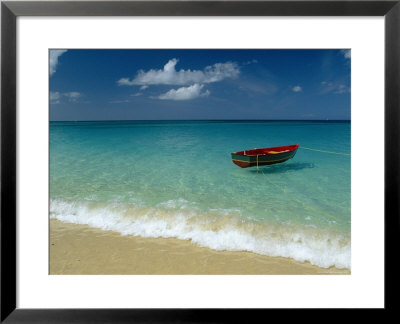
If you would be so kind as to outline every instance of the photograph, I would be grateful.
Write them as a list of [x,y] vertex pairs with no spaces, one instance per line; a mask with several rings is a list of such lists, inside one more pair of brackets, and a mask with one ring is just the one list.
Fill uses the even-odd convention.
[[396,310],[397,302],[391,297],[398,280],[390,249],[399,244],[399,116],[400,0],[235,1],[231,0],[201,1],[28,1],[4,0],[1,4],[1,278],[0,322],[137,323],[203,322],[234,323],[278,310]]
[[345,48],[315,49],[86,49],[52,48],[48,50],[49,62],[49,275],[351,275],[351,50]]

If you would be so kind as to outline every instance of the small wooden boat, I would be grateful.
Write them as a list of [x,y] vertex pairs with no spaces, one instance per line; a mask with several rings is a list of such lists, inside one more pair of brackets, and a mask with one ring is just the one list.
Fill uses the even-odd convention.
[[296,153],[299,146],[298,143],[294,145],[283,146],[277,147],[263,148],[259,148],[251,150],[244,151],[231,153],[233,163],[243,168],[255,166],[259,166],[268,165],[285,162],[289,159],[293,158]]

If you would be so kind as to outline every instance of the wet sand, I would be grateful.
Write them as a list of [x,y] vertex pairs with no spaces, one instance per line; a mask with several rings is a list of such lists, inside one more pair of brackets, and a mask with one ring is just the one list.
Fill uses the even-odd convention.
[[307,262],[302,263],[286,258],[264,256],[249,252],[215,251],[208,248],[198,246],[190,242],[171,238],[147,238],[128,236],[123,236],[115,232],[98,230],[85,225],[69,224],[51,219],[50,224],[50,258],[49,274],[77,274],[103,275],[107,274],[120,275],[124,274],[157,275],[190,275],[197,274],[201,275],[210,274],[232,275],[243,274],[253,275],[260,274],[300,274],[304,275],[319,274],[350,274],[350,270],[333,268],[325,269],[314,266]]

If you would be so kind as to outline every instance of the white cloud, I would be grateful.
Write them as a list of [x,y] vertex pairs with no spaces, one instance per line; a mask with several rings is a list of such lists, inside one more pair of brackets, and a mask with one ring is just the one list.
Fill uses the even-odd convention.
[[165,65],[163,69],[145,71],[141,70],[137,73],[136,77],[132,79],[126,78],[122,78],[117,81],[118,85],[138,85],[142,86],[157,85],[179,85],[200,84],[218,82],[228,78],[235,78],[239,75],[240,70],[237,64],[231,62],[221,63],[217,63],[211,66],[207,66],[202,70],[181,70],[177,71],[175,68],[179,60],[175,58],[168,61]]
[[61,96],[59,92],[50,92],[50,103],[54,104],[58,104],[61,102],[59,101]]
[[122,86],[125,85],[135,85],[128,79],[130,78],[121,78],[121,79],[117,81],[118,85]]
[[351,91],[350,87],[346,85],[340,83],[336,83],[324,81],[321,82],[322,88],[322,94],[332,93],[335,94],[339,94],[350,93]]
[[194,99],[200,97],[205,97],[209,95],[210,93],[208,90],[202,93],[201,91],[205,85],[195,84],[188,87],[182,87],[176,90],[172,89],[165,93],[157,97],[158,99],[165,100],[189,100]]
[[50,75],[53,75],[56,71],[56,70],[58,63],[58,58],[68,50],[50,50],[49,60],[50,60],[49,64],[50,70]]
[[341,52],[344,56],[346,59],[351,59],[351,50],[349,49],[345,49],[347,50],[341,50]]
[[243,65],[257,64],[258,62],[258,60],[256,59],[254,59],[243,63]]
[[350,92],[350,88],[345,85],[341,84],[337,86],[334,92],[336,94],[341,94]]
[[72,92],[67,92],[63,93],[57,92],[50,92],[50,103],[53,104],[57,104],[61,103],[61,100],[63,97],[68,99],[69,102],[75,102],[80,98],[82,97],[82,94],[78,92],[74,91]]
[[50,100],[58,100],[60,97],[60,93],[58,92],[50,92]]
[[78,101],[76,100],[82,96],[82,94],[81,93],[77,92],[69,92],[61,94],[69,99],[69,101],[75,101],[73,102]]
[[301,92],[302,91],[302,87],[298,85],[296,87],[295,85],[292,89],[293,92]]
[[134,97],[140,96],[144,93],[138,92],[130,95]]

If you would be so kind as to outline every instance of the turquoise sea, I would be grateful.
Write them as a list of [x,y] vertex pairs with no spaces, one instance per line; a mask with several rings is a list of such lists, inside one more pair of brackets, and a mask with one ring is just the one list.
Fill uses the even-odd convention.
[[[350,197],[351,179],[351,156],[309,150],[305,148],[351,154],[351,122],[291,121],[98,121],[92,122],[50,122],[50,217],[65,222],[84,224],[105,230],[113,230],[125,235],[148,237],[173,237],[218,250],[251,251],[259,254],[292,258],[300,262],[307,261],[320,267],[351,268],[351,201]],[[269,166],[242,169],[232,163],[230,152],[299,143],[300,147],[294,158],[284,163]]]

